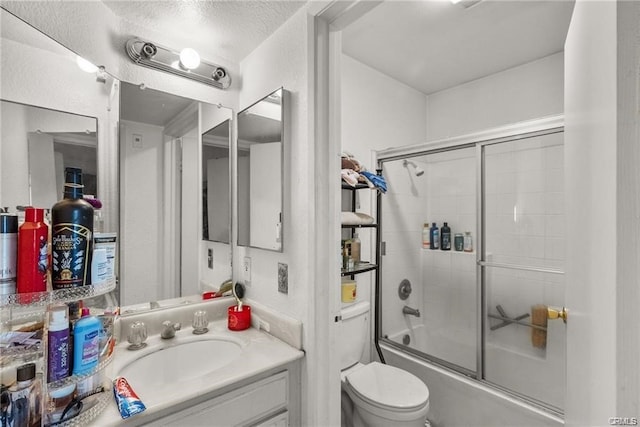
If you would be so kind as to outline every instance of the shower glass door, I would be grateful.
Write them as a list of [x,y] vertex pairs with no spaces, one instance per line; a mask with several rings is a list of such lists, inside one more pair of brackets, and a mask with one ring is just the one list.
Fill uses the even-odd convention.
[[484,284],[485,303],[483,359],[484,363],[483,376],[486,381],[561,411],[564,405],[564,392],[566,341],[566,327],[562,320],[547,320],[548,309],[564,307],[564,206],[563,133],[558,132],[511,141],[484,145],[482,149],[482,161],[483,248],[481,261]]
[[[383,337],[409,351],[471,375],[475,375],[477,364],[477,305],[476,251],[456,251],[453,240],[455,235],[469,232],[473,239],[476,234],[476,202],[477,198],[476,147],[443,151],[383,162],[383,173],[388,183],[388,192],[381,197],[381,235],[385,248],[380,271],[382,287],[380,299],[382,322],[381,333]],[[446,221],[451,230],[452,242],[450,251],[423,247],[422,232],[425,223],[437,225],[440,229]]]
[[[427,146],[379,157],[389,190],[380,197],[379,224],[383,250],[379,268],[376,327],[378,342],[452,369],[528,402],[561,414],[564,407],[566,348],[566,324],[560,319],[548,320],[564,308],[564,183],[563,134],[561,125],[553,121],[546,128],[539,126],[513,133],[498,132],[495,137],[475,140],[468,138],[463,144],[431,149]],[[451,230],[451,250],[423,246],[423,228],[435,224],[441,232],[445,221]],[[456,251],[455,236],[469,233],[473,242],[471,251]]]

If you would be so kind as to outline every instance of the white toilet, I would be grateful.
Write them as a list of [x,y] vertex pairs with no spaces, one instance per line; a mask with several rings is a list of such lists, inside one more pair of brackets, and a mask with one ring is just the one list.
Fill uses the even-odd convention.
[[429,406],[429,389],[417,376],[398,368],[376,362],[365,365],[359,362],[365,348],[368,335],[370,303],[360,302],[345,308],[341,311],[342,323],[338,341],[341,353],[342,403],[342,426],[367,427],[388,427],[392,426],[411,427],[424,427]]

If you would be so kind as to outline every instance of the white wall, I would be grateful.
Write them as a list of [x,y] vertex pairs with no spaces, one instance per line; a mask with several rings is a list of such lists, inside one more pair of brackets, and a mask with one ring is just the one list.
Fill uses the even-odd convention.
[[[241,280],[242,259],[246,256],[251,257],[251,284],[247,290],[247,296],[284,314],[300,320],[304,323],[303,334],[303,345],[307,352],[303,374],[303,417],[305,424],[313,424],[314,411],[317,406],[313,397],[322,384],[320,375],[326,376],[317,357],[316,348],[320,344],[315,338],[313,299],[315,288],[323,285],[314,282],[312,249],[315,226],[310,221],[314,204],[313,148],[309,141],[309,96],[310,87],[308,57],[311,53],[309,36],[310,26],[306,9],[302,8],[241,62],[242,88],[239,98],[239,110],[243,109],[282,86],[289,93],[285,100],[285,113],[283,173],[283,253],[251,248],[239,247],[235,249],[233,257],[234,277]],[[288,294],[278,293],[278,262],[288,264]],[[232,234],[237,236],[237,223]]]
[[[376,165],[372,163],[372,155],[374,151],[394,146],[408,145],[424,142],[426,137],[426,95],[401,83],[378,71],[342,53],[341,58],[341,128],[342,150],[351,153],[370,171],[375,172]],[[362,260],[375,260],[375,232],[360,228],[358,235],[362,242]],[[356,275],[358,300],[371,300],[374,277],[373,273]],[[357,193],[357,211],[375,215],[375,193],[360,189]],[[390,192],[398,191],[390,181]]]
[[432,94],[427,97],[427,140],[431,141],[465,134],[506,124],[563,113],[563,70],[564,56],[562,52],[553,55],[461,85]]

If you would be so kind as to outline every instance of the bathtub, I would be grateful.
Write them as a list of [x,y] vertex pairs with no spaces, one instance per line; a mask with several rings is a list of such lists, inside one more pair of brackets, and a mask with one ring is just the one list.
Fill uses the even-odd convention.
[[[542,407],[515,397],[499,389],[418,357],[382,340],[380,346],[386,363],[406,370],[421,378],[430,389],[430,409],[428,417],[433,427],[462,426],[512,427],[549,426],[564,426],[563,419],[557,413],[549,411]],[[405,330],[388,337],[395,342],[402,342],[403,335],[408,334],[411,339],[411,347],[421,352],[429,354],[471,370],[475,370],[475,337],[453,334],[440,334],[428,330],[421,324],[409,330]],[[517,382],[526,382],[528,386],[541,384],[532,397],[541,397],[535,394],[548,392],[544,381],[539,381],[538,374],[544,361],[529,355],[488,343],[485,346],[485,366],[491,370],[493,376],[492,380],[516,389],[519,384],[509,383],[510,377]],[[518,376],[508,375],[515,366],[519,371]],[[547,371],[545,375],[556,375],[554,371]],[[558,392],[562,393],[565,387],[560,387]],[[436,343],[435,347],[428,343]]]

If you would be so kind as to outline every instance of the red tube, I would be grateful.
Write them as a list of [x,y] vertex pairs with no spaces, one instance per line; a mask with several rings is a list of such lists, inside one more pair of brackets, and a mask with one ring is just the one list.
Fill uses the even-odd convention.
[[44,222],[44,209],[27,207],[25,211],[25,222],[19,227],[18,240],[17,293],[24,293],[43,292],[47,290],[47,272],[49,267],[48,256],[48,227]]

